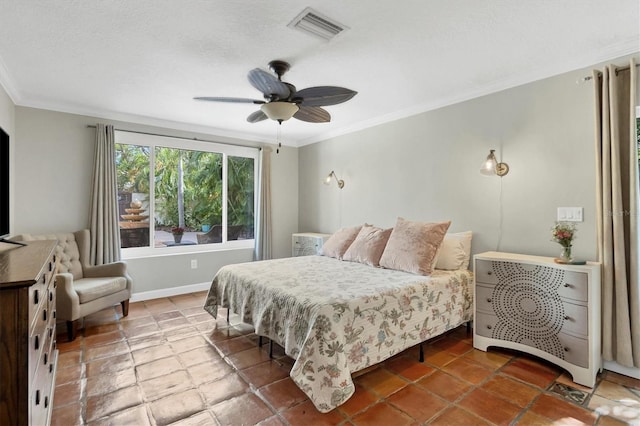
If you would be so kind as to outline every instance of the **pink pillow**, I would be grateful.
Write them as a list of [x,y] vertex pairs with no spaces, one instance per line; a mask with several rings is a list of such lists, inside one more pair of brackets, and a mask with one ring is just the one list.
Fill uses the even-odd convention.
[[379,266],[379,260],[384,250],[392,230],[391,228],[386,230],[365,224],[360,230],[357,236],[343,256],[343,260],[357,262],[374,266]]
[[362,226],[355,226],[357,227],[342,228],[337,231],[323,244],[322,253],[325,256],[331,257],[342,260],[344,254],[355,239],[359,232]]
[[396,225],[393,229],[379,262],[382,267],[423,275],[430,275],[432,271],[434,258],[451,222],[431,223],[415,222],[406,220],[402,218],[398,218]]

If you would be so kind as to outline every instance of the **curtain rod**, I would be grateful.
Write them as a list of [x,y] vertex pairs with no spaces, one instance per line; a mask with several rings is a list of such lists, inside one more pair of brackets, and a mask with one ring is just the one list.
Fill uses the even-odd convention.
[[[577,82],[575,82],[579,84],[590,80],[594,77],[590,75],[580,78]],[[616,67],[615,72],[617,76],[618,71],[622,71],[630,69],[630,65],[626,65],[628,66]],[[640,67],[640,64],[636,64],[635,67]],[[600,70],[597,72],[601,74]]]
[[[205,142],[222,144],[227,145],[243,147],[248,148],[253,148],[258,150],[262,150],[262,147],[257,147],[248,145],[240,144],[236,144],[227,142],[223,142],[211,140],[201,139],[195,137],[193,138],[189,138],[177,136],[167,135],[155,133],[129,130],[114,128],[115,131],[134,133],[153,136],[166,137],[175,138]],[[96,125],[87,125],[87,128],[96,128]]]

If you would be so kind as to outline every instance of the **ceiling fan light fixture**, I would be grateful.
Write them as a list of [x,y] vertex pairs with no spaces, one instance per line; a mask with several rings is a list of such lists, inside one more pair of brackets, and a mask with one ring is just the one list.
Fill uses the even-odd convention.
[[262,105],[261,108],[262,112],[270,119],[280,121],[285,121],[291,118],[299,109],[299,108],[296,104],[288,102],[270,102]]

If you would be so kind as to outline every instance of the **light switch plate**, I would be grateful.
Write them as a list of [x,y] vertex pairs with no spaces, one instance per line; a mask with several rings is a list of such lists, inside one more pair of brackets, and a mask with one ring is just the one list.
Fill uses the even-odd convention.
[[557,210],[557,221],[579,222],[583,222],[583,207],[558,207]]

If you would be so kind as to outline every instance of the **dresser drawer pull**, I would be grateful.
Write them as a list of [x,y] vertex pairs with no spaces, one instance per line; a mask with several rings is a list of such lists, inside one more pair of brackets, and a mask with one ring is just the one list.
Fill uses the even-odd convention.
[[47,321],[47,311],[45,308],[43,311],[43,321]]
[[492,299],[490,298],[488,298],[486,299],[488,303],[491,303],[492,301]]
[[54,310],[52,315],[55,320],[56,318],[56,311]]
[[34,304],[36,304],[36,306],[39,302],[39,293],[37,289],[35,290],[34,291]]
[[567,320],[571,320],[571,317],[567,315],[567,316],[564,317],[564,320],[569,321]]
[[38,350],[39,348],[39,337],[37,334],[35,337],[35,350]]
[[45,353],[44,356],[44,360],[43,364],[46,365],[48,364],[48,353]]
[[38,405],[40,404],[40,391],[38,390],[36,390],[35,399],[35,404]]
[[48,396],[45,396],[44,403],[44,407],[47,408],[48,408],[49,403],[48,398]]
[[492,275],[492,271],[488,271],[487,274],[488,275]]
[[53,301],[53,294],[51,291],[49,294],[49,301]]
[[49,265],[49,271],[52,271],[53,269],[53,262],[50,262]]
[[563,348],[565,352],[569,352],[571,350],[567,347],[565,347]]
[[563,286],[563,287],[568,288],[573,287],[571,284],[567,283],[566,282]]
[[491,325],[487,325],[487,329],[491,330],[492,328],[492,326]]
[[49,373],[52,374],[53,372],[53,364],[49,364]]

